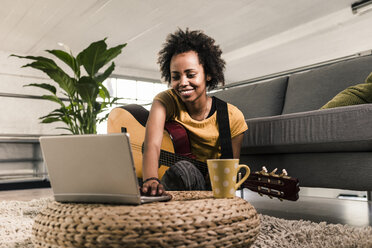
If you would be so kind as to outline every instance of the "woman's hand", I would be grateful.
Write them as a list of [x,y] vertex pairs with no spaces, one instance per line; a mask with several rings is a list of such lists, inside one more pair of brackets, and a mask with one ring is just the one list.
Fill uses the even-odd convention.
[[162,195],[165,193],[164,187],[158,178],[158,171],[160,151],[163,137],[164,127],[166,116],[166,109],[164,105],[158,100],[154,100],[152,105],[146,125],[146,128],[144,144],[143,163],[142,176],[144,180],[141,192],[145,195],[153,196]]
[[149,180],[144,183],[141,189],[141,190],[144,195],[157,196],[165,194],[165,191],[163,185],[156,180],[154,178],[153,180]]

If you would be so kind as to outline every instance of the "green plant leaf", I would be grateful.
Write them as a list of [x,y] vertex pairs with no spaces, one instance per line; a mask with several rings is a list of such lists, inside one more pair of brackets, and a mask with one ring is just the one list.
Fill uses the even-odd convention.
[[74,73],[77,77],[80,77],[80,65],[79,65],[77,60],[70,54],[64,51],[60,50],[45,50],[48,52],[54,55],[61,60],[71,68]]
[[105,116],[98,119],[97,122],[100,123],[106,120],[107,120],[107,119],[109,115],[109,114],[108,112]]
[[64,107],[62,106],[61,108],[53,110],[51,113],[60,114],[64,114],[68,113],[68,107]]
[[64,104],[57,96],[53,95],[42,95],[41,97],[44,99],[52,101],[58,103],[62,106],[66,106]]
[[93,107],[94,111],[96,114],[96,115],[101,112],[101,103],[97,102],[95,102]]
[[104,66],[105,59],[102,56],[106,50],[107,46],[105,42],[106,38],[105,39],[95,42],[91,43],[87,48],[80,53],[78,54],[77,59],[80,65],[81,63],[84,67],[89,76],[94,77],[95,75],[102,66]]
[[122,48],[126,46],[126,43],[114,47],[107,50],[106,37],[105,39],[95,42],[89,45],[90,46],[77,55],[77,60],[79,64],[83,65],[89,76],[94,77],[98,72],[100,68],[101,68],[121,53]]
[[54,110],[47,115],[40,118],[51,117],[52,117],[61,116],[59,117],[65,116],[71,113],[72,112],[68,113],[70,112],[66,109],[68,108],[62,107],[58,109],[56,109]]
[[71,119],[66,116],[62,116],[61,119],[63,122],[67,123],[71,122]]
[[12,56],[25,59],[30,59],[35,61],[35,62],[21,66],[24,67],[32,67],[43,71],[45,69],[57,69],[58,67],[56,63],[51,59],[45,57],[39,56],[21,56],[13,54],[9,56]]
[[46,73],[49,77],[59,84],[60,87],[70,96],[72,96],[75,92],[75,82],[77,81],[72,78],[61,69],[57,66],[58,67],[52,68],[53,67],[48,68],[49,65],[42,62],[37,61],[30,64],[29,65],[34,68],[39,69]]
[[40,117],[40,119],[49,118],[50,117],[57,118],[61,119],[61,116],[63,116],[63,114],[54,113],[52,114],[51,112],[50,114]]
[[47,90],[54,94],[56,94],[56,87],[55,87],[52,85],[44,83],[40,84],[33,83],[31,84],[25,85],[22,87],[28,87],[30,86],[42,88]]
[[106,69],[104,73],[99,75],[100,76],[95,77],[95,80],[98,82],[103,83],[111,74],[114,70],[115,69],[115,65],[113,61],[112,64]]
[[99,93],[102,98],[102,99],[106,100],[104,99],[108,99],[110,98],[110,94],[106,87],[101,83],[99,84],[100,86],[100,91]]
[[75,93],[75,80],[72,78],[66,73],[52,60],[51,59],[39,56],[40,57],[28,56],[24,56],[12,55],[21,58],[23,58],[35,60],[34,62],[27,64],[21,67],[32,67],[32,68],[40,70],[47,74],[51,79],[58,83],[59,86],[64,90],[71,96]]
[[107,107],[107,103],[105,102],[103,102],[100,107],[100,112],[104,111]]
[[49,117],[51,118],[45,118],[40,122],[45,124],[48,123],[58,122],[62,120],[59,118],[55,118]]
[[99,88],[97,83],[90,77],[84,76],[85,77],[81,77],[77,84],[77,86],[76,88],[79,95],[80,95],[84,102],[86,102],[88,105],[93,106],[94,101],[95,102],[99,92]]
[[56,127],[56,129],[68,130],[69,131],[73,134],[80,134],[75,132],[70,128],[62,127]]
[[106,63],[107,63],[116,57],[121,53],[122,48],[126,47],[127,43],[123,43],[125,44],[121,44],[115,47],[113,47],[107,50],[105,54],[106,56]]
[[[45,57],[39,56],[22,56],[14,54],[9,55],[12,57],[15,57],[25,59],[29,59],[39,61],[51,61],[51,59]],[[23,67],[25,67],[24,65]]]
[[119,100],[124,99],[122,98],[115,97],[113,98],[112,99],[110,103],[110,105],[114,104],[115,103]]
[[106,97],[105,91],[102,89],[100,89],[99,92],[99,96],[103,99],[107,98]]

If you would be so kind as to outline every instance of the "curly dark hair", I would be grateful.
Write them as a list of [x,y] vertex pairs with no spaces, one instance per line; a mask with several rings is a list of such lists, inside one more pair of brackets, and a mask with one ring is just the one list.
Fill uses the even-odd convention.
[[173,34],[168,35],[162,49],[159,53],[158,63],[160,66],[161,76],[169,83],[171,82],[170,63],[173,56],[179,54],[191,51],[197,52],[200,63],[203,67],[205,74],[210,76],[211,80],[207,81],[206,85],[209,90],[216,88],[220,82],[223,86],[225,82],[224,77],[225,62],[221,57],[222,52],[219,46],[215,44],[215,40],[212,38],[206,35],[200,30],[190,31],[188,28],[184,31],[179,29]]

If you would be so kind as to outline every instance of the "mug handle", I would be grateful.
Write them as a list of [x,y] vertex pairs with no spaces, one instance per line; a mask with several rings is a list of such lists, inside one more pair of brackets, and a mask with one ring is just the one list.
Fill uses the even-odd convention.
[[247,165],[241,164],[240,164],[237,169],[238,172],[241,169],[239,168],[244,168],[246,171],[245,176],[239,181],[235,184],[235,190],[237,190],[245,180],[249,177],[250,173],[250,169]]

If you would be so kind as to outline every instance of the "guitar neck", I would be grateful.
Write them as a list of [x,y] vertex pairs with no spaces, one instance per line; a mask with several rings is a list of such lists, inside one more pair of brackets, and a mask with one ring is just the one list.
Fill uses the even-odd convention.
[[183,155],[176,154],[168,151],[162,150],[160,152],[159,163],[160,165],[164,165],[170,167],[174,165],[177,162],[184,160],[188,161],[195,165],[203,175],[204,176],[206,176],[208,173],[208,169],[206,163],[203,162],[187,156]]
[[287,176],[283,176],[275,174],[272,175],[267,173],[264,173],[260,172],[255,172],[251,173],[246,181],[242,184],[242,188],[247,188],[257,193],[266,195],[278,198],[283,199],[294,201],[298,200],[299,196],[298,194],[299,190],[299,183],[298,179],[289,177]]

